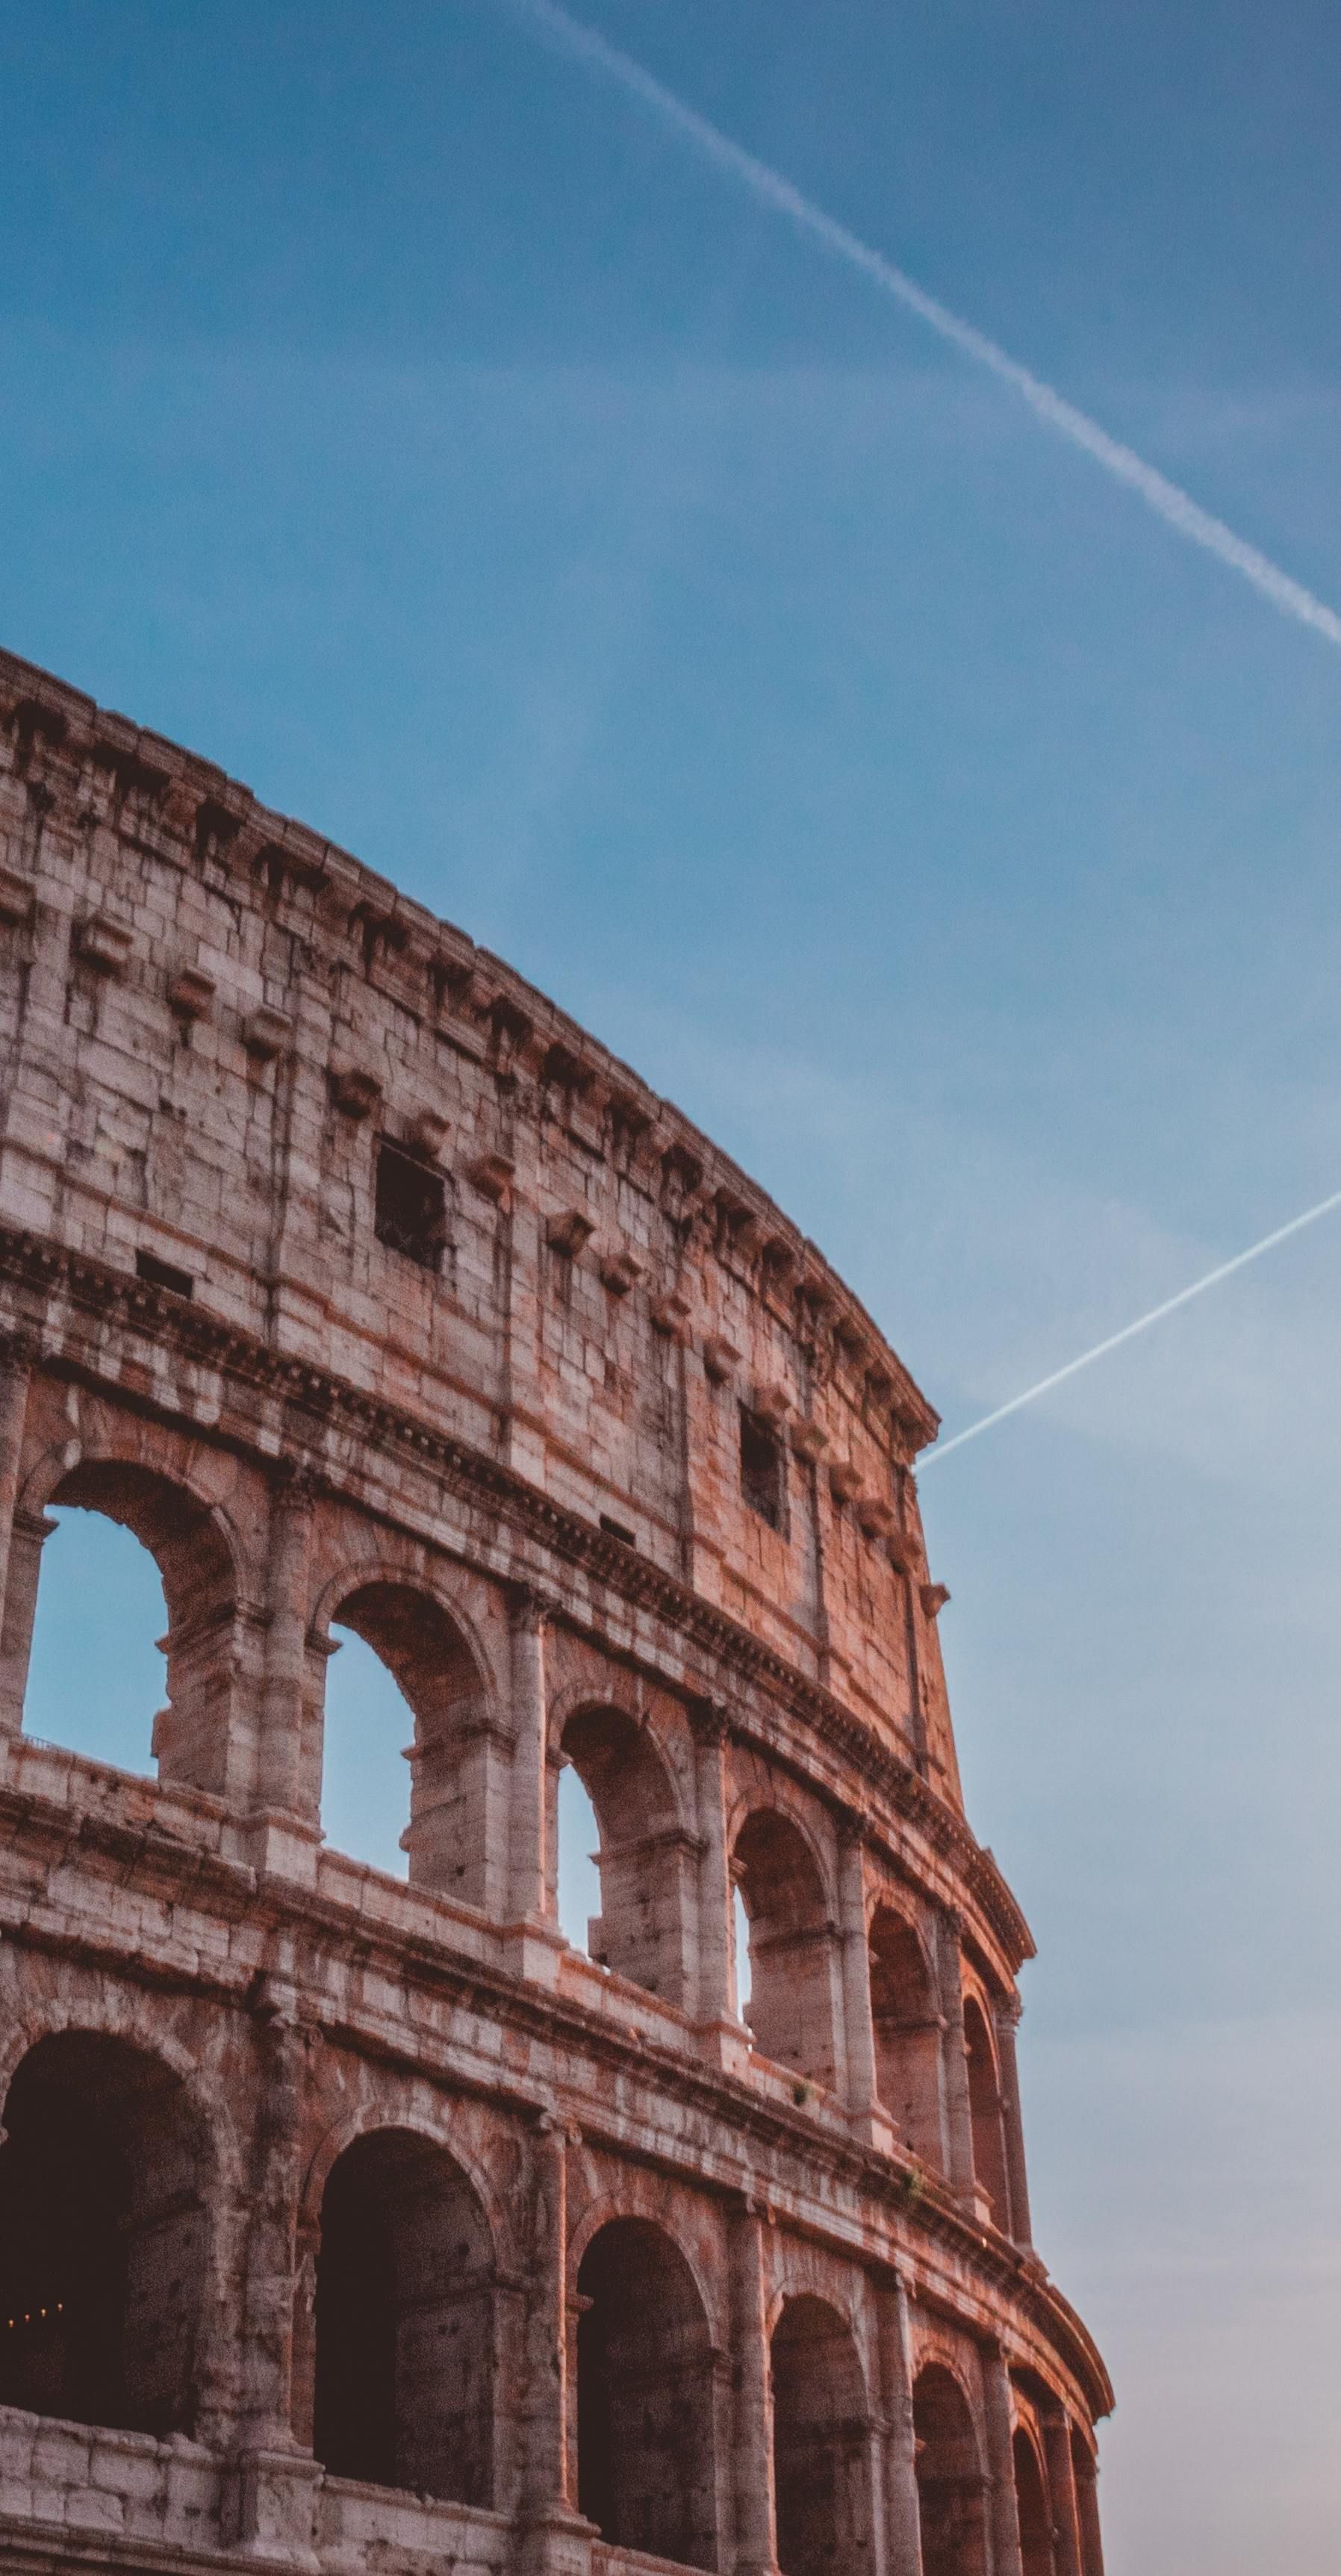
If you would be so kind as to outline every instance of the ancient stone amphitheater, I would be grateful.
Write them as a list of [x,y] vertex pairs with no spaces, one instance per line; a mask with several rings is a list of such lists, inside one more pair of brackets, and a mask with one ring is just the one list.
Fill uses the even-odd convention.
[[[21,663],[0,656],[0,2091],[0,2553],[22,2569],[496,2571],[718,2570],[769,2576],[1101,2576],[1092,2427],[1112,2399],[1097,2351],[1031,2248],[1013,2044],[1027,1925],[963,1814],[911,1463],[936,1430],[929,1405],[824,1258],[714,1146],[505,965],[210,767]],[[29,1650],[50,1506],[111,1516],[152,1552],[167,1602],[167,1697],[138,1777],[24,1731]],[[406,1880],[358,1864],[322,1839],[323,1703],[333,1620],[376,1651],[413,1711]],[[569,1764],[599,1819],[600,1912],[582,1952],[556,1922],[557,1792]]]

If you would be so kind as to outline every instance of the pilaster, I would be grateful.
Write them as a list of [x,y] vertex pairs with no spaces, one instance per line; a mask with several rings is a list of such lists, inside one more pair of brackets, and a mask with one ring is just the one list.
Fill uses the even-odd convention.
[[276,1472],[271,1491],[265,1651],[260,1730],[256,1747],[254,1809],[249,1821],[249,1840],[256,1865],[308,1880],[313,1873],[319,1832],[320,1746],[314,1743],[309,1714],[309,1612],[314,1484],[305,1470],[286,1459]]
[[24,1334],[14,1334],[0,1342],[0,1732],[17,1732],[21,1724],[32,1615],[36,1590],[35,1579],[20,1638],[12,1632],[5,1614],[30,1381],[36,1348]]
[[997,2004],[994,2015],[997,2041],[1006,2168],[1010,2201],[1010,2227],[1014,2242],[1025,2249],[1032,2246],[1031,2225],[1025,2147],[1019,2087],[1016,2035],[1021,2011],[1019,1999],[1013,1995]]
[[878,2290],[880,2382],[885,2421],[884,2480],[885,2576],[923,2576],[913,2405],[912,2341],[908,2291],[898,2273]]
[[1087,2576],[1082,2550],[1079,2509],[1069,2422],[1062,2410],[1052,2410],[1045,2416],[1043,2428],[1048,2474],[1049,2496],[1054,2532],[1055,2576]]
[[988,2342],[981,2348],[989,2479],[989,2515],[992,2538],[992,2576],[1024,2576],[1014,2469],[1012,2411],[1009,2376],[1005,2353],[997,2342]]
[[731,2217],[729,2248],[734,2395],[734,2555],[730,2562],[732,2576],[777,2576],[773,2484],[773,2435],[764,2216],[754,2204],[743,2202]]

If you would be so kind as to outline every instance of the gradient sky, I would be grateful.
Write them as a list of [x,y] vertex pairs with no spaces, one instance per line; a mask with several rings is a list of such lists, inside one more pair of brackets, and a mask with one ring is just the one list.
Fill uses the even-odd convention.
[[[954,1430],[1341,1182],[1341,657],[1173,535],[988,381],[536,38],[497,0],[48,1],[8,27],[0,105],[0,639],[221,763],[499,950],[631,1059],[762,1179],[851,1279]],[[1120,2396],[1101,2454],[1111,2576],[1334,2576],[1341,2554],[1341,1929],[1335,1844],[1341,1789],[1341,1216],[926,1474],[923,1493],[972,1822],[1000,1857],[1037,1932],[1022,2053],[1039,2245],[1102,2341]],[[592,22],[1337,607],[1341,605],[1340,16],[1319,1],[1056,0],[592,0]],[[107,1661],[45,1620],[40,1732]],[[331,1681],[358,1698],[353,1648]]]

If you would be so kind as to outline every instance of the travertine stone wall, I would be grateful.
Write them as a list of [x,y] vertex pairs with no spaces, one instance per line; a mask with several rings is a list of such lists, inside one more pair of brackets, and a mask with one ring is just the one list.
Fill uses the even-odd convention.
[[[912,1468],[935,1414],[824,1259],[713,1145],[505,966],[205,764],[0,656],[0,2117],[0,2550],[29,2562],[79,2542],[101,2564],[240,2562],[577,2571],[683,2564],[786,2576],[1099,2576],[1092,2427],[1111,2397],[1098,2355],[1031,2248],[1013,2040],[1026,1924],[963,1816]],[[153,1552],[168,1601],[167,1689],[147,1781],[35,1741],[23,1728],[28,1651],[51,1505],[110,1514]],[[407,1885],[355,1864],[321,1839],[324,1677],[337,1618],[383,1657],[414,1712]],[[600,1823],[601,1910],[587,1957],[556,1928],[557,1790],[564,1762],[581,1772]],[[737,2012],[735,1891],[750,1922],[750,2025]]]

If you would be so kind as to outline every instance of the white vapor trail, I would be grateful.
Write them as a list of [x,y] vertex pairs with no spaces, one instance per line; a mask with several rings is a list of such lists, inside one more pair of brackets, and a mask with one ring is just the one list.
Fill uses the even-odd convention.
[[1270,1233],[1046,1377],[993,1410],[930,1452],[922,1461],[921,1472],[966,1443],[1055,1388],[1341,1205],[1341,1191],[1337,1191]]
[[936,333],[1017,393],[1042,420],[1139,496],[1156,515],[1254,586],[1276,608],[1341,647],[1341,616],[1101,426],[804,195],[791,182],[745,150],[655,78],[640,63],[551,0],[504,0],[504,5],[545,33],[582,65],[610,78],[722,171],[742,183],[756,199],[784,217],[917,316]]

